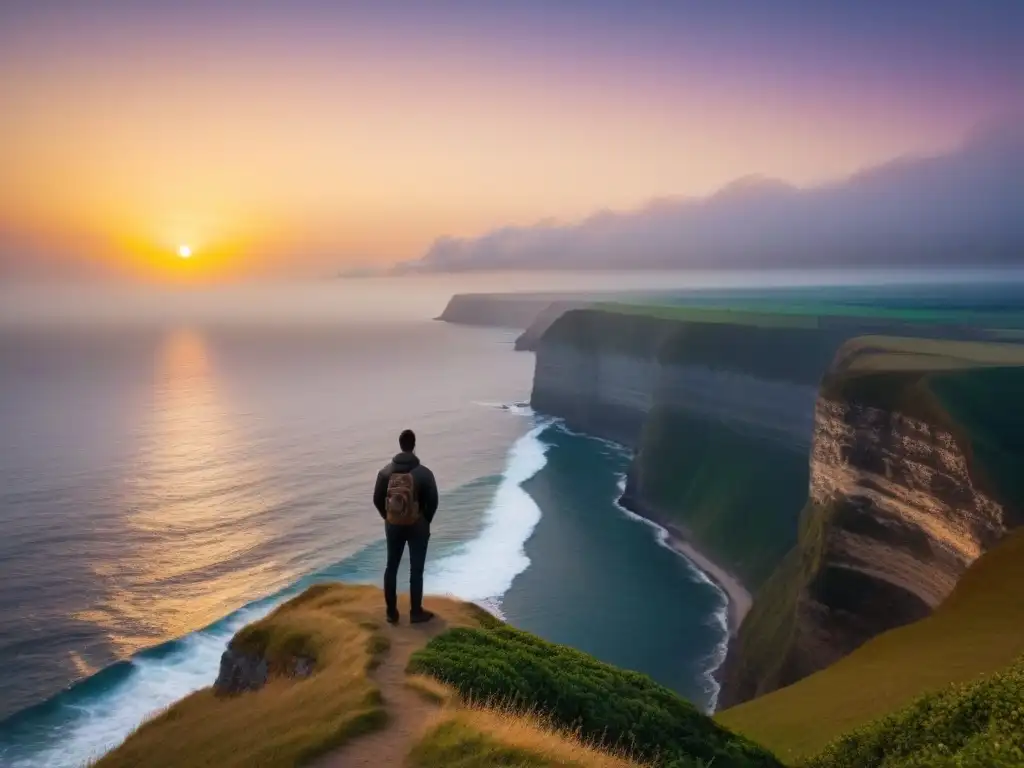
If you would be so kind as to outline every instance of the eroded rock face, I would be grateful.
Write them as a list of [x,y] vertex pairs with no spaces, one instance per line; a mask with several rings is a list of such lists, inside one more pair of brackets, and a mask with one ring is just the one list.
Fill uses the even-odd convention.
[[[229,648],[221,656],[219,672],[213,687],[216,693],[223,695],[229,695],[258,690],[266,684],[271,672],[270,666],[267,660],[261,656],[247,652]],[[307,657],[294,657],[286,663],[282,672],[287,676],[295,678],[306,678],[314,672],[314,660]]]
[[[728,707],[793,683],[834,663],[877,635],[928,616],[949,594],[968,567],[1017,523],[1002,505],[980,488],[962,446],[946,428],[898,413],[819,397],[815,410],[815,426],[811,454],[808,514],[814,519],[799,546],[806,580],[790,582],[786,588],[797,590],[791,633],[777,663],[764,664],[744,657],[743,643],[732,645],[722,673],[723,689],[719,704]],[[747,637],[748,647],[766,641],[764,637]],[[789,610],[780,604],[764,610]],[[743,627],[753,634],[764,629]]]
[[258,690],[264,686],[268,678],[269,667],[266,660],[260,657],[228,648],[222,654],[218,676],[214,684],[214,689],[218,694],[227,695],[236,694],[241,692]]
[[1007,527],[1002,506],[979,489],[969,473],[967,458],[950,433],[941,428],[900,414],[822,399],[817,403],[815,435],[812,449],[810,499],[816,506],[833,509],[828,532],[825,558],[829,569],[853,572],[911,594],[931,610],[949,594],[966,568],[1005,534]]

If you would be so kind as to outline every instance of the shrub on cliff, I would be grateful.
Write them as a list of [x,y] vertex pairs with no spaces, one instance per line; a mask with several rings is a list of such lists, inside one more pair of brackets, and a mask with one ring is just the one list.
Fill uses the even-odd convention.
[[411,658],[410,671],[430,675],[454,687],[463,697],[531,711],[550,719],[554,725],[577,731],[582,738],[608,748],[626,750],[641,760],[655,760],[658,765],[685,768],[711,763],[717,768],[776,768],[782,766],[768,751],[720,726],[676,694],[642,674],[622,670],[569,647],[553,644],[511,627],[503,626],[491,630],[454,629],[434,639]]
[[847,735],[839,739],[806,764],[807,768],[960,768],[972,767],[1001,768],[1024,765],[1024,657],[1005,671],[973,683],[952,686],[943,691],[923,696],[906,708]]

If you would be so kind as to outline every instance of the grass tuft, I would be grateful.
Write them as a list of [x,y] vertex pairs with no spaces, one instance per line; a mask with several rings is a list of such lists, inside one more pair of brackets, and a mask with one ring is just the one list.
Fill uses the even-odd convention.
[[585,768],[638,768],[642,765],[626,754],[604,751],[595,743],[585,740],[578,731],[560,729],[541,717],[525,714],[512,708],[490,708],[470,706],[443,710],[427,728],[423,736],[414,746],[409,757],[410,763],[417,768],[483,768],[496,765],[523,768]]

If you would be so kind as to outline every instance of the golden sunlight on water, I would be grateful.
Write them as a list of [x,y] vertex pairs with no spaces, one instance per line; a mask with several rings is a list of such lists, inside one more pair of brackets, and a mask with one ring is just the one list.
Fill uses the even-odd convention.
[[131,549],[95,566],[96,573],[109,588],[103,603],[79,617],[103,626],[120,656],[206,625],[251,599],[253,585],[266,582],[265,572],[280,577],[280,565],[252,555],[268,539],[267,523],[263,519],[273,500],[259,486],[264,474],[239,439],[238,428],[220,397],[207,343],[201,333],[192,329],[170,332],[159,351],[156,369],[152,416],[141,437],[136,471],[129,481],[128,501],[124,507],[125,540],[133,543]]

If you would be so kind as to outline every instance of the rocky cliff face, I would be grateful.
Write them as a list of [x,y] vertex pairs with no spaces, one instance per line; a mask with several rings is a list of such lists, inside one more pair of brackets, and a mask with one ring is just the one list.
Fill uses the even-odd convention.
[[675,529],[724,566],[734,571],[757,596],[723,667],[721,706],[736,703],[795,681],[839,659],[876,634],[928,615],[951,591],[966,568],[1021,520],[1024,480],[1016,480],[1024,460],[1024,424],[1016,401],[1024,387],[1024,347],[1005,344],[936,340],[930,328],[919,338],[855,337],[856,324],[838,328],[710,322],[682,313],[679,317],[590,309],[570,311],[553,324],[538,345],[532,404],[536,410],[563,418],[571,428],[627,444],[635,450],[622,501],[626,506]]
[[967,455],[948,429],[903,414],[871,407],[820,399],[816,408],[816,423],[811,464],[810,501],[818,507],[834,509],[825,551],[830,568],[880,582],[914,597],[931,609],[947,596],[967,566],[1002,537],[1008,527],[1004,507],[977,487],[969,474]]
[[818,372],[824,368],[834,349],[832,334],[808,328],[749,326],[589,309],[570,311],[554,323],[538,345],[531,405],[538,411],[562,417],[570,428],[626,444],[636,450],[621,503],[684,534],[756,588],[796,542],[796,518],[805,497]]
[[[816,405],[808,500],[798,544],[760,592],[725,665],[721,705],[730,706],[794,682],[833,663],[878,634],[927,616],[947,597],[968,567],[1022,521],[1019,502],[975,448],[973,431],[984,429],[989,452],[1020,462],[1020,441],[991,427],[1008,413],[1002,398],[1010,389],[1002,386],[990,388],[984,369],[914,370],[912,364],[907,371],[880,370],[851,377],[852,386],[825,385]],[[974,381],[973,394],[987,418],[968,427],[952,418],[946,404],[934,395],[947,381]],[[1020,381],[1023,369],[997,369]],[[841,364],[850,353],[841,351],[836,360]]]

